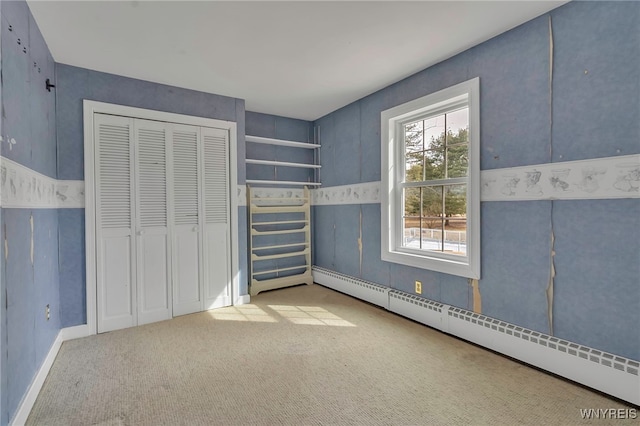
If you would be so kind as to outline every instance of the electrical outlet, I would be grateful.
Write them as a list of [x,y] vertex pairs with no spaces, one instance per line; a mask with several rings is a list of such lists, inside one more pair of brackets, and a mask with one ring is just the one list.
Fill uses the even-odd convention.
[[46,320],[49,321],[50,319],[50,306],[48,303],[46,306]]
[[422,285],[421,281],[417,281],[416,279],[415,284],[415,293],[420,294],[422,293]]

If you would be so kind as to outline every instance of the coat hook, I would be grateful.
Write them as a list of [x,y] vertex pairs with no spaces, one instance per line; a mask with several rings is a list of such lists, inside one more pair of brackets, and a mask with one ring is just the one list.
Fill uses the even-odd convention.
[[50,92],[51,92],[51,88],[55,88],[56,86],[53,84],[51,84],[50,79],[47,78],[46,81],[46,90]]

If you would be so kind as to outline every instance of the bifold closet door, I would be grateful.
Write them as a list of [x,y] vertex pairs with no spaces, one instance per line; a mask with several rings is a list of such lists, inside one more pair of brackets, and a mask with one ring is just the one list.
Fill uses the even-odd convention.
[[173,142],[173,161],[174,249],[173,312],[175,316],[231,305],[230,250],[229,175],[229,136],[226,130],[175,125],[172,132]]
[[164,123],[106,115],[94,114],[96,154],[95,160],[96,174],[96,230],[98,333],[171,318],[170,278],[171,274],[171,248],[168,229],[168,195],[167,174],[169,159],[167,147],[170,141]]
[[135,146],[136,216],[137,290],[137,320],[138,325],[164,320],[172,317],[171,307],[171,245],[168,227],[168,207],[169,203],[168,174],[170,136],[165,123],[160,122],[136,119],[134,122],[136,142]]
[[94,118],[94,124],[96,195],[96,236],[98,332],[102,332],[129,327],[136,325],[136,293],[135,288],[136,266],[136,255],[134,234],[134,178],[133,174],[134,138],[133,119],[120,117],[96,114]]
[[173,173],[173,265],[174,269],[173,290],[173,312],[174,316],[203,311],[203,301],[201,283],[201,244],[200,233],[201,225],[200,178],[201,170],[199,150],[200,128],[191,126],[173,125],[172,133]]
[[229,136],[227,131],[220,129],[202,128],[203,161],[204,177],[204,252],[204,272],[205,310],[232,305],[231,289],[230,262],[231,251],[229,232],[230,228],[229,175]]
[[227,130],[184,125],[101,114],[94,114],[97,296],[98,312],[98,333],[168,319],[175,316],[231,305],[231,276],[229,154],[229,134]]

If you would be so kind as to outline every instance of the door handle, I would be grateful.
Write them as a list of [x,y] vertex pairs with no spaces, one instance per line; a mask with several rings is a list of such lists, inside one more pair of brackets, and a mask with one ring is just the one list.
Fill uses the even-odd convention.
[[138,236],[140,236],[144,235],[144,230],[139,230],[137,233]]
[[199,227],[195,226],[192,228],[192,232],[198,232],[198,228]]

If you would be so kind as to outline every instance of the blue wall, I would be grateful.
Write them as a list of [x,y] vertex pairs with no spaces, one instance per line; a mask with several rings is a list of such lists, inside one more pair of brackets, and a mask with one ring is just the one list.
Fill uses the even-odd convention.
[[[188,115],[238,122],[238,183],[244,183],[244,100],[153,83],[56,63],[57,85],[57,122],[59,179],[84,180],[83,99]],[[60,287],[62,326],[67,327],[86,323],[86,302],[84,244],[84,209],[65,209],[60,212]],[[241,243],[238,249],[241,273],[241,292],[246,292],[246,246],[241,245],[246,239],[246,216],[243,209],[239,209],[239,238]]]
[[[640,4],[635,2],[572,2],[317,120],[321,135],[322,181],[324,187],[380,180],[380,112],[386,109],[477,76],[480,76],[481,160],[482,170],[640,153],[640,26]],[[551,270],[551,234],[555,234],[555,279],[554,334],[559,337],[635,359],[640,359],[640,334],[636,333],[640,318],[640,268],[637,255],[640,251],[640,199],[559,201],[483,202],[481,207],[482,277],[480,284],[483,314],[548,334],[546,290]],[[467,279],[380,261],[380,208],[378,204],[314,206],[315,265],[412,293],[414,280],[422,280],[424,297],[472,310],[472,294]],[[553,28],[554,55],[551,106],[549,68],[549,17]],[[363,231],[362,266],[357,242],[361,215]]]
[[[7,341],[6,318],[6,303],[5,299],[6,291],[5,266],[5,262],[1,260],[0,261],[0,425],[4,424],[5,410],[7,400],[6,395],[7,384],[6,379],[6,353]],[[5,236],[4,230],[3,211],[0,207],[0,259],[4,258],[4,251],[3,244]],[[1,13],[1,3],[0,6],[0,76],[2,72],[2,37],[4,22]],[[3,130],[4,129],[1,117],[0,118],[0,136],[4,135]],[[2,84],[0,80],[0,109],[2,106]],[[0,155],[2,152],[4,143],[0,142]]]
[[[6,392],[7,387],[6,376],[6,366],[7,358],[6,353],[7,341],[6,318],[6,303],[5,299],[6,291],[5,266],[5,262],[1,260],[5,258],[4,253],[4,239],[5,237],[3,215],[3,209],[0,208],[0,425],[4,424],[6,401],[7,403]],[[0,6],[0,76],[2,72],[2,39],[4,20],[1,14],[1,3]],[[0,118],[0,136],[4,135],[3,131],[4,129],[1,117]],[[0,109],[2,106],[2,84],[0,80]],[[4,143],[0,142],[0,156],[2,152]]]
[[[0,424],[7,424],[14,415],[19,403],[47,354],[60,328],[60,317],[58,265],[58,211],[54,209],[1,208],[1,238],[2,304],[1,383]],[[50,53],[25,2],[1,2],[2,25],[2,139],[1,155],[51,178],[56,178],[55,92],[45,91],[45,79],[55,80],[55,67]],[[45,305],[50,305],[51,318],[46,320]],[[16,143],[9,146],[9,139],[15,139]]]

